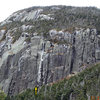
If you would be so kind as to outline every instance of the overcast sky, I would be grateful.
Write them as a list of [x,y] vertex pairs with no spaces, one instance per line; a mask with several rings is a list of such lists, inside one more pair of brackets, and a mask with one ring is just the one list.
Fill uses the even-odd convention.
[[0,21],[3,21],[5,19],[14,12],[18,10],[33,6],[43,6],[56,5],[60,5],[75,6],[94,6],[100,8],[100,0],[1,0],[0,3]]

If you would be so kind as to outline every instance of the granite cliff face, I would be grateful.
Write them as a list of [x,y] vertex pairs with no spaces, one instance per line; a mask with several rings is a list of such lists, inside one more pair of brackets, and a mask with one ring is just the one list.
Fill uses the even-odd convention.
[[[83,70],[90,65],[100,61],[100,34],[98,26],[99,26],[99,20],[100,10],[95,8],[77,8],[73,7],[57,6],[52,6],[50,7],[35,7],[22,10],[14,13],[8,18],[3,22],[1,22],[0,27],[0,86],[7,94],[12,95],[16,94],[28,88],[32,88],[36,85],[41,86],[41,85],[51,83],[63,78],[72,73],[76,74],[77,73]],[[85,11],[89,11],[90,15]],[[76,16],[79,15],[79,17]]]

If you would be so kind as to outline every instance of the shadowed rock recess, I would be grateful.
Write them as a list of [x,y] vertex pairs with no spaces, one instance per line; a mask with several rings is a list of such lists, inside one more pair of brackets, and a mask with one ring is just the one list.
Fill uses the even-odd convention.
[[49,7],[33,7],[21,10],[14,13],[5,20],[4,21],[0,23],[0,87],[6,94],[11,95],[9,96],[15,95],[27,89],[28,88],[34,88],[35,85],[41,86],[41,85],[50,83],[55,82],[65,77],[70,74],[76,74],[80,72],[89,66],[96,63],[100,61],[100,10],[94,7],[87,7],[81,8],[83,7],[57,6],[51,6]]

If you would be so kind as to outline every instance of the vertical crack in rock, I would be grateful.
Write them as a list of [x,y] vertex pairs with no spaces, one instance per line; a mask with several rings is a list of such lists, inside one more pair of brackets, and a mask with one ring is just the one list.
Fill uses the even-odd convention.
[[45,84],[47,84],[48,76],[49,72],[49,68],[50,64],[49,66],[50,62],[50,53],[48,54],[47,63],[47,67],[45,80]]
[[64,65],[63,69],[62,78],[66,76],[65,73],[66,62],[67,58],[66,60],[67,56],[67,53],[66,55],[67,50],[65,50],[64,54],[65,52],[64,59]]
[[85,43],[83,43],[83,48],[81,60],[82,60],[82,63],[85,63],[83,61],[84,57],[83,59],[85,48]]
[[7,79],[9,74],[9,69],[10,69],[13,56],[14,55],[9,55],[7,60],[4,72],[4,79]]
[[94,42],[94,48],[92,52],[92,57],[94,58],[94,62],[96,62],[96,58],[95,54],[97,54],[95,52],[96,48],[96,44]]
[[74,33],[73,38],[72,51],[71,60],[70,69],[70,73],[72,73],[73,68],[74,64],[73,66],[75,57],[76,54],[75,45],[75,37],[76,33]]
[[73,66],[75,57],[76,50],[75,52],[75,47],[73,45],[72,49],[72,53],[71,60],[70,69],[70,73],[72,73],[73,68],[74,64]]
[[14,78],[12,78],[9,85],[8,94],[9,95],[11,96],[12,94],[11,87],[13,79]]

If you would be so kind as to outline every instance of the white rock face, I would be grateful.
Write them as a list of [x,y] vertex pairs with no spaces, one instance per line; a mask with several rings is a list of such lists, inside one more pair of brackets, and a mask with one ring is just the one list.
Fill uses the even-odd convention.
[[52,20],[55,19],[49,16],[51,15],[46,15],[42,14],[39,16],[41,20]]
[[51,9],[57,10],[61,9],[58,7],[52,7]]
[[5,33],[5,30],[1,30],[0,33],[3,34]]
[[33,20],[38,18],[41,11],[42,13],[43,9],[39,9],[37,10],[34,11],[34,10],[26,14],[21,21],[24,22],[25,20],[29,20],[27,21],[32,20]]
[[54,28],[54,30],[50,30],[49,33],[50,36],[53,36],[57,34],[57,32]]
[[[24,48],[23,42],[24,44],[24,38],[20,38],[13,44],[12,45],[9,40],[9,42],[5,43],[2,44],[2,49],[5,45],[6,43],[8,45],[8,49],[10,45],[11,45],[10,51],[9,48],[7,51],[3,53],[2,58],[1,60],[0,58],[0,68],[1,66],[5,60],[6,60],[9,55],[12,55],[17,53],[23,48]],[[0,45],[0,47],[1,47],[1,46]]]
[[0,33],[0,41],[3,37],[5,32],[5,30],[1,30]]
[[22,25],[21,27],[23,31],[27,31],[25,30],[30,29],[34,27],[35,26],[29,25]]
[[63,31],[59,31],[58,33],[59,35],[64,36],[64,32]]

